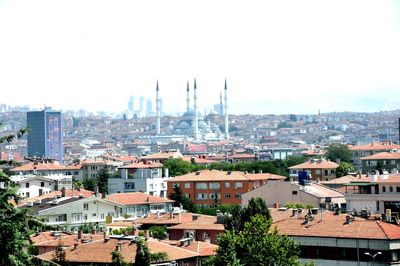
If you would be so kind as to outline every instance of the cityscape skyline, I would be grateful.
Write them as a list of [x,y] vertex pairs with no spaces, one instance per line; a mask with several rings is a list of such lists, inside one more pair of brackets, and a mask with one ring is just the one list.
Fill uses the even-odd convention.
[[249,113],[256,114],[309,113],[337,111],[378,111],[396,109],[400,102],[398,91],[400,84],[399,70],[400,52],[400,8],[397,2],[378,3],[357,1],[345,4],[312,2],[291,2],[290,8],[282,3],[255,1],[250,5],[242,5],[237,1],[204,2],[200,5],[190,2],[133,3],[127,0],[110,6],[108,1],[74,1],[63,3],[52,1],[16,2],[1,1],[0,6],[0,87],[8,92],[2,96],[2,101],[10,105],[29,105],[38,109],[46,105],[58,109],[83,109],[118,113],[126,109],[130,95],[141,95],[154,101],[156,80],[160,85],[160,93],[166,113],[184,112],[186,81],[193,89],[193,79],[197,77],[199,110],[210,110],[217,103],[226,77],[229,88],[231,113]]

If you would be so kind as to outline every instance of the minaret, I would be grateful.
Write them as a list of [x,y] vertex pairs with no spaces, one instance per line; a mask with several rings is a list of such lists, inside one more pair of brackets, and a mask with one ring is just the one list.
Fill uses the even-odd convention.
[[226,140],[229,140],[229,132],[228,115],[228,108],[227,99],[228,101],[227,94],[227,83],[225,78],[224,98],[224,101],[225,105],[224,109],[225,123],[225,136]]
[[197,141],[199,138],[198,122],[198,118],[197,101],[197,90],[196,79],[194,79],[194,113],[195,117],[194,117],[195,135],[195,140]]
[[187,100],[186,98],[187,106],[187,110],[185,111],[189,112],[190,110],[190,101],[189,86],[189,81],[187,81]]
[[159,88],[158,81],[157,79],[156,92],[156,109],[157,123],[156,128],[157,126],[157,135],[161,134],[160,133],[160,105],[159,92]]

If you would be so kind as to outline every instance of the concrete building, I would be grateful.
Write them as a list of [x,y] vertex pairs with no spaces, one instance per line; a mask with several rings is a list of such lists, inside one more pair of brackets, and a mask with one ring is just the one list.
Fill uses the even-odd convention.
[[175,185],[179,186],[184,194],[193,200],[194,204],[201,207],[208,206],[212,206],[222,204],[240,204],[242,195],[245,193],[265,184],[271,180],[283,180],[287,177],[267,173],[263,174],[250,174],[237,171],[202,170],[173,178],[167,180],[168,188],[168,194],[173,193],[173,189]]
[[32,157],[49,158],[57,160],[61,162],[63,160],[62,137],[61,112],[52,110],[48,106],[44,110],[40,111],[33,111],[27,112],[27,126],[29,130],[28,135],[28,156]]
[[111,194],[115,193],[132,192],[143,192],[147,194],[162,197],[167,197],[167,186],[166,181],[169,177],[168,174],[168,170],[166,170],[164,176],[163,173],[162,164],[158,163],[152,163],[149,161],[146,163],[139,163],[139,162],[124,166],[119,168],[120,178],[108,178],[108,193]]
[[72,189],[72,176],[60,175],[51,175],[45,176],[29,174],[27,175],[15,175],[10,177],[12,181],[16,183],[19,187],[17,193],[20,196],[24,198],[36,197],[45,194],[63,189],[63,188],[68,190]]
[[290,177],[296,179],[298,176],[299,171],[307,171],[313,181],[325,180],[330,180],[336,178],[336,169],[339,165],[337,163],[329,161],[330,160],[320,159],[310,159],[310,160],[304,163],[290,167],[289,166],[290,172]]
[[335,206],[339,207],[346,208],[346,202],[344,194],[338,191],[316,183],[312,183],[303,186],[296,182],[284,181],[286,182],[276,181],[269,181],[268,183],[246,193],[242,194],[242,205],[247,205],[251,198],[259,197],[265,200],[266,203],[271,207],[275,205],[283,206],[287,203],[296,203],[298,202],[318,208],[322,205],[326,208]]
[[[381,175],[377,174],[370,175],[368,181],[356,181],[346,184],[345,194],[347,205],[347,209],[360,211],[364,209],[372,212],[373,213],[385,213],[389,208],[392,213],[400,213],[400,174],[388,174],[386,173]],[[398,220],[400,217],[397,217]]]

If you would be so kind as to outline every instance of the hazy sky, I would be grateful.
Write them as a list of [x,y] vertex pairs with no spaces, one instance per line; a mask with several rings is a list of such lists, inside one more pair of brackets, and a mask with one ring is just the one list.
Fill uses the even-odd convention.
[[188,0],[132,1],[70,0],[66,1],[0,0],[0,103],[40,107],[45,104],[57,109],[78,109],[101,110],[118,112],[126,109],[130,95],[150,97],[154,98],[157,78],[160,85],[160,93],[164,100],[164,110],[172,112],[184,111],[186,82],[197,78],[199,106],[201,110],[219,102],[219,94],[227,77],[231,111],[237,113],[312,113],[332,111],[376,111],[400,108],[400,1],[319,1],[232,1],[192,1]]

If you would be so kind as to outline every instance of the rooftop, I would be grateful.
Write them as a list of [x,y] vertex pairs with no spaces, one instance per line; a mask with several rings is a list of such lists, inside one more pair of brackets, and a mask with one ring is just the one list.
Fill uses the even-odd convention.
[[291,169],[336,169],[339,165],[336,163],[328,160],[320,159],[316,159],[314,160],[312,159],[308,161],[307,162],[290,167],[288,168]]
[[169,203],[175,202],[172,200],[168,199],[150,195],[144,194],[146,193],[136,192],[132,192],[130,193],[119,193],[107,195],[106,198],[109,201],[115,202],[121,204],[127,205],[148,204]]

